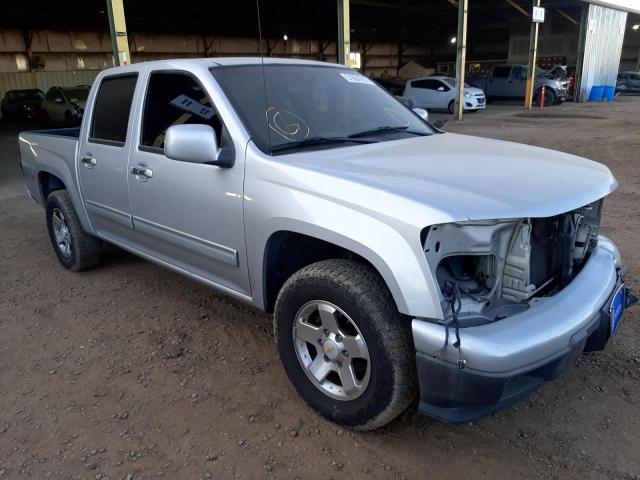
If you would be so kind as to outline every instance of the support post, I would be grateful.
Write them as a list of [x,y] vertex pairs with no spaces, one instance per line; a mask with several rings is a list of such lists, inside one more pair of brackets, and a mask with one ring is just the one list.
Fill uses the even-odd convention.
[[131,63],[124,11],[123,0],[106,0],[110,31],[111,35],[114,62],[116,66],[127,65]]
[[[535,84],[535,71],[537,60],[537,48],[539,28],[539,23],[535,22],[532,22],[530,35],[529,56],[527,78],[524,107],[531,110],[533,103],[533,99]],[[540,0],[534,0],[533,5],[540,8]]]
[[349,0],[337,0],[338,12],[338,63],[346,65],[348,61],[350,49],[350,29],[349,6]]
[[458,0],[458,18],[457,41],[456,72],[456,84],[457,90],[455,102],[454,117],[455,120],[462,120],[464,109],[464,88],[466,64],[467,19],[468,13],[468,0]]
[[33,88],[38,88],[36,73],[33,67],[34,61],[32,50],[32,40],[33,34],[25,30],[23,33],[23,37],[25,45],[27,60],[29,71],[31,75],[32,83]]
[[582,68],[584,60],[586,38],[588,27],[589,5],[584,5],[582,8],[580,25],[578,49],[576,67],[574,78],[573,96],[572,101],[577,102],[581,102],[582,100],[581,90],[582,76]]

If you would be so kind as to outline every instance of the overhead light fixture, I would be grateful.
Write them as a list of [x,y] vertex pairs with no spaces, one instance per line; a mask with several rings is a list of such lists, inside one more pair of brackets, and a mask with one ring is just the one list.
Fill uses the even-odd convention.
[[457,41],[457,36],[456,38],[455,36],[451,38],[450,41],[451,44],[455,44]]
[[640,24],[636,24],[632,26],[632,29],[637,31],[638,30],[640,29]]
[[283,40],[286,41],[288,40],[288,35],[284,34],[283,36]]

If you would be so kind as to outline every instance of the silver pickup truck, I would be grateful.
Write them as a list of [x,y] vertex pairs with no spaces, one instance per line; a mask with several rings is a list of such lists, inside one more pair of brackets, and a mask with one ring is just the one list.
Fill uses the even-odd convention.
[[374,429],[396,418],[420,392],[420,412],[451,423],[478,419],[522,398],[566,370],[583,351],[603,349],[618,327],[623,310],[635,301],[623,283],[625,270],[614,242],[598,234],[604,198],[618,186],[608,167],[576,156],[523,145],[440,132],[363,75],[338,65],[282,59],[229,58],[157,61],[101,71],[92,87],[81,128],[20,133],[21,164],[31,197],[46,209],[47,227],[54,251],[63,267],[76,272],[98,265],[103,241],[113,244],[274,314],[275,339],[284,368],[298,392],[313,409],[337,423],[358,429]]

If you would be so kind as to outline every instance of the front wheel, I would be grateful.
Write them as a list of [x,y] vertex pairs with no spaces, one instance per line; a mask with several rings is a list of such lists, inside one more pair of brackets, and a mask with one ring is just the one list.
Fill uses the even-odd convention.
[[[554,91],[550,88],[544,88],[544,106],[550,106],[556,104],[556,95]],[[537,106],[540,106],[540,102],[542,93],[542,89],[539,89],[536,93],[535,98],[534,96],[534,101]]]
[[455,112],[455,100],[451,100],[448,105],[448,110],[450,114],[454,114]]
[[386,286],[378,274],[368,266],[349,260],[326,260],[305,267],[289,278],[279,293],[274,314],[274,330],[279,353],[286,372],[298,392],[309,405],[323,416],[341,425],[362,430],[371,430],[389,423],[405,409],[415,396],[415,354],[412,344],[409,321],[400,315]]

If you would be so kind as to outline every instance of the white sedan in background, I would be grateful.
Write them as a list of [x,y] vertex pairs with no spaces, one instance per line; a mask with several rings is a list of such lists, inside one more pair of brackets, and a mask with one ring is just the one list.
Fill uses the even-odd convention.
[[[452,114],[454,111],[454,107],[456,91],[456,83],[454,78],[443,76],[430,76],[409,80],[406,84],[403,96],[411,100],[415,107],[424,108],[430,110],[447,110]],[[486,108],[486,99],[483,90],[465,84],[464,107],[464,111],[475,111]]]

